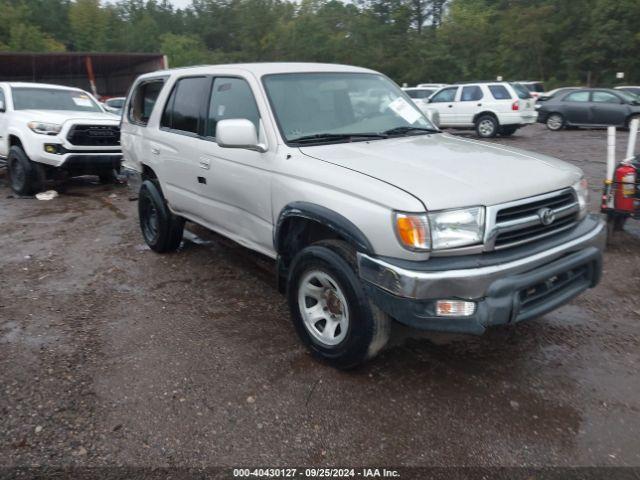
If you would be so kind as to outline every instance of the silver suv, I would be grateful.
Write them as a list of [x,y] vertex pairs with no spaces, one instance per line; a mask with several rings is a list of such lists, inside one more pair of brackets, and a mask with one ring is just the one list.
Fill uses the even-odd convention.
[[139,212],[141,231],[148,245],[159,254],[176,250],[181,242],[185,220],[197,223],[276,260],[279,289],[287,295],[294,326],[303,342],[318,356],[338,367],[352,367],[372,357],[385,346],[393,320],[419,329],[480,334],[489,326],[524,321],[552,310],[599,282],[605,230],[599,218],[588,215],[588,190],[580,169],[552,158],[451,136],[436,129],[395,83],[376,71],[340,65],[277,63],[263,63],[196,67],[158,72],[139,77],[126,102],[122,126],[122,144],[127,171],[140,179]]

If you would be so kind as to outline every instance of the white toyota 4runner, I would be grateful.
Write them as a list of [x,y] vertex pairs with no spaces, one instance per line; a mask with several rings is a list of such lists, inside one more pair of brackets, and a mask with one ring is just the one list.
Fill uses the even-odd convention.
[[588,189],[580,169],[553,158],[451,136],[436,130],[395,83],[376,71],[340,65],[267,63],[184,68],[144,75],[137,80],[126,103],[121,133],[125,168],[142,179],[138,201],[141,231],[148,245],[157,252],[175,251],[181,242],[185,220],[193,221],[277,260],[278,285],[287,296],[293,321],[300,338],[316,355],[339,367],[351,367],[375,355],[386,343],[393,320],[419,329],[480,334],[489,326],[518,322],[542,315],[597,284],[600,276],[605,231],[599,217],[588,214]]
[[121,162],[122,156],[120,144],[119,118],[103,111],[96,100],[88,93],[79,89],[54,85],[27,83],[0,83],[0,159],[6,160],[11,188],[19,195],[30,195],[42,189],[47,178],[53,178],[62,173],[72,176],[87,174],[98,175],[103,183],[112,181]]

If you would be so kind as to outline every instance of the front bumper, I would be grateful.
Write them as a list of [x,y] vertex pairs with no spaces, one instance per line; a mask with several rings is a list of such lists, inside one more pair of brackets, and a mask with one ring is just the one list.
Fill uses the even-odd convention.
[[[413,327],[428,330],[473,333],[482,334],[487,326],[518,322],[542,315],[558,307],[599,282],[602,269],[602,253],[606,239],[606,229],[599,217],[589,216],[573,231],[561,237],[563,241],[554,240],[549,242],[549,248],[525,249],[533,252],[513,258],[509,253],[495,254],[495,260],[451,258],[449,269],[445,257],[439,257],[434,269],[428,269],[434,259],[409,265],[405,262],[395,262],[358,254],[359,271],[369,295],[380,308],[399,321]],[[476,302],[476,311],[472,316],[455,318],[435,316],[435,302],[439,299],[458,299]]]

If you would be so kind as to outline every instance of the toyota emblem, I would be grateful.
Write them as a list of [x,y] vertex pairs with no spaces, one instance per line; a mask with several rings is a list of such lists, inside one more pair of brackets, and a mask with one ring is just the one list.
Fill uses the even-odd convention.
[[552,209],[548,208],[543,208],[538,211],[538,216],[540,220],[543,225],[547,226],[553,223],[555,219],[555,213]]

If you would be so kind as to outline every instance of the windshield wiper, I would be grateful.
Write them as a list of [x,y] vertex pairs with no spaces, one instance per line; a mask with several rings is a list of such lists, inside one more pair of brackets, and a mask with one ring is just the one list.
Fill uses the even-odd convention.
[[401,126],[403,127],[398,127],[387,130],[381,133],[388,136],[393,135],[401,135],[413,132],[438,133],[442,133],[438,129],[423,127]]
[[387,134],[375,133],[320,133],[316,134],[303,136],[289,140],[292,143],[310,143],[326,141],[330,141],[351,140],[355,138],[361,138],[365,139],[372,138],[387,138]]

